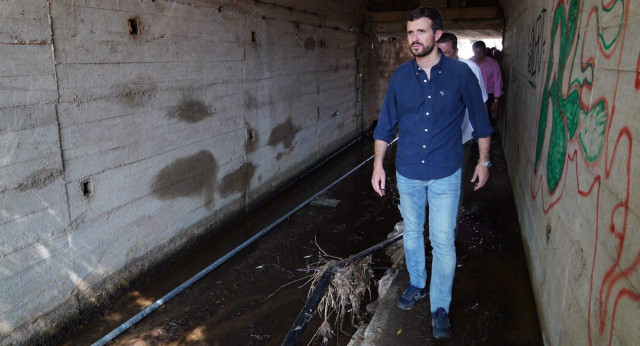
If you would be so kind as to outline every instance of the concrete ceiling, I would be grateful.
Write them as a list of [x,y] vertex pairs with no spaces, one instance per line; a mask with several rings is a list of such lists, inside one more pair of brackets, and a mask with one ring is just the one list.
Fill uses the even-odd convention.
[[[443,27],[445,31],[454,33],[460,38],[502,38],[505,23],[502,9],[497,5],[497,1],[488,0],[483,2],[479,0],[474,1],[448,0],[424,0],[418,2],[418,6],[430,6],[436,8],[444,17]],[[366,30],[370,33],[399,36],[404,36],[406,28],[406,18],[410,11],[406,9],[398,10],[385,10],[376,11],[374,6],[369,6],[366,23]]]

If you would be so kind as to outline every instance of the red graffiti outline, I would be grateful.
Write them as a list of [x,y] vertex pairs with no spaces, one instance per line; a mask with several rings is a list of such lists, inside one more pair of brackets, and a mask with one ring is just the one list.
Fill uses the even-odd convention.
[[636,71],[636,75],[635,88],[636,90],[640,90],[640,53],[639,53],[637,62]]
[[[610,157],[610,149],[609,138],[616,109],[616,102],[620,76],[620,66],[622,58],[628,18],[629,2],[625,1],[624,15],[619,40],[606,52],[601,36],[597,35],[598,47],[606,59],[611,58],[616,51],[620,49],[617,65],[618,69],[613,96],[613,102],[609,113],[604,134],[604,155],[599,155],[595,162],[589,162],[583,150],[574,149],[572,153],[567,154],[567,160],[575,164],[576,174],[576,187],[579,195],[585,198],[590,197],[597,184],[596,201],[596,217],[595,242],[590,282],[588,316],[588,332],[589,344],[593,345],[591,320],[594,278],[598,247],[600,212],[600,190],[602,182],[601,174],[595,176],[588,189],[584,190],[580,188],[581,184],[578,167],[578,150],[581,154],[582,162],[587,168],[592,169],[600,165],[603,159],[605,166],[605,179],[609,179],[622,138],[628,141],[628,151],[626,159],[626,195],[624,201],[617,204],[612,210],[609,227],[612,235],[619,240],[614,262],[606,271],[601,283],[599,292],[598,327],[598,335],[603,336],[607,320],[608,308],[614,286],[619,282],[634,272],[640,265],[640,250],[630,265],[623,269],[619,266],[622,256],[626,234],[629,208],[633,139],[629,128],[625,126],[619,132]],[[545,193],[541,195],[542,208],[545,215],[562,199],[567,181],[568,165],[563,165],[562,189],[549,192],[550,201],[545,201]],[[561,88],[561,93],[564,98],[573,90],[578,90],[580,106],[584,109],[589,109],[598,102],[603,101],[605,105],[605,109],[609,109],[608,99],[604,96],[591,101],[591,105],[584,102],[583,93],[585,89],[590,92],[594,89],[590,82],[569,87],[565,95]],[[640,294],[634,292],[624,286],[616,293],[611,319],[611,325],[609,331],[609,346],[612,341],[618,302],[625,297],[635,301],[640,301]],[[581,70],[585,71],[591,65],[595,74],[595,59],[593,55],[585,56],[585,39],[583,39],[580,55]],[[535,200],[540,192],[542,185],[543,173],[536,180],[536,173],[534,168],[531,183],[531,196]],[[598,10],[595,4],[589,12],[584,30],[579,30],[587,33],[594,15],[597,21]],[[620,208],[624,210],[621,230],[616,230],[614,218]],[[640,89],[640,54],[637,65],[636,90]],[[610,8],[616,1],[612,0],[605,4],[602,0],[602,8]],[[575,138],[566,140],[566,146],[576,142]],[[582,17],[582,3],[581,3],[577,21]],[[564,0],[559,0],[556,6],[564,6]],[[567,125],[565,115],[561,113],[565,126]],[[553,49],[549,54],[548,59],[553,59]],[[564,81],[564,76],[560,76],[560,86]],[[572,50],[576,48],[572,42]],[[571,76],[572,67],[569,74]]]

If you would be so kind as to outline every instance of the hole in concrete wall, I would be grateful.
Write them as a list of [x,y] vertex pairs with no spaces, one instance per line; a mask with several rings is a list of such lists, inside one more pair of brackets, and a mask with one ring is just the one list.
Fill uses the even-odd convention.
[[221,13],[223,10],[223,6],[219,6],[218,8],[218,12]]
[[250,141],[254,141],[255,139],[255,134],[253,130],[249,130],[248,133],[249,142]]
[[551,220],[549,219],[547,220],[546,231],[546,240],[547,244],[549,243],[550,239],[550,235],[552,231],[552,229]]
[[320,113],[320,108],[318,105],[317,110],[317,114],[319,117]]
[[256,35],[255,31],[252,31],[251,34],[251,38],[252,42],[256,42]]
[[130,18],[128,21],[129,25],[129,29],[130,35],[138,35],[138,19],[136,18]]
[[82,192],[85,197],[89,197],[92,196],[94,191],[93,183],[90,179],[88,180],[82,181],[81,186]]

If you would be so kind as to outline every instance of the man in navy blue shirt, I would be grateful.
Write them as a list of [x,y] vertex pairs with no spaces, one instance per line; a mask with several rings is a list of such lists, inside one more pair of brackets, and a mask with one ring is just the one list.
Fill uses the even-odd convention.
[[398,307],[408,310],[413,307],[417,300],[426,296],[426,273],[423,235],[427,201],[429,206],[429,238],[433,249],[432,274],[430,287],[431,319],[434,338],[449,338],[451,333],[448,315],[456,260],[454,237],[461,181],[462,141],[461,127],[465,116],[465,109],[469,110],[469,119],[474,130],[472,134],[479,144],[480,158],[473,175],[474,190],[480,189],[488,179],[490,137],[492,130],[485,108],[477,78],[466,64],[446,57],[435,46],[442,33],[442,17],[435,9],[422,7],[413,11],[407,18],[407,39],[414,59],[398,67],[391,78],[374,134],[375,144],[374,170],[372,176],[373,189],[381,196],[385,194],[385,174],[382,164],[388,145],[398,129],[398,147],[396,157],[396,174],[400,200],[400,209],[404,222],[403,240],[407,269],[410,275],[410,284],[398,301]]

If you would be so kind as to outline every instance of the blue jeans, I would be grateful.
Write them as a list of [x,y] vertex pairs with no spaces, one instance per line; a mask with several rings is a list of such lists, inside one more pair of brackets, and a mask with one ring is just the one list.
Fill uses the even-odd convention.
[[429,293],[432,313],[442,306],[448,314],[456,263],[456,256],[454,240],[454,231],[457,223],[458,203],[460,197],[461,169],[453,174],[444,178],[425,181],[408,179],[396,172],[397,184],[400,196],[400,211],[404,220],[404,230],[403,241],[407,267],[412,285],[421,288],[425,287],[427,276],[425,264],[424,228],[427,200],[429,207],[429,239],[433,249],[432,274]]

